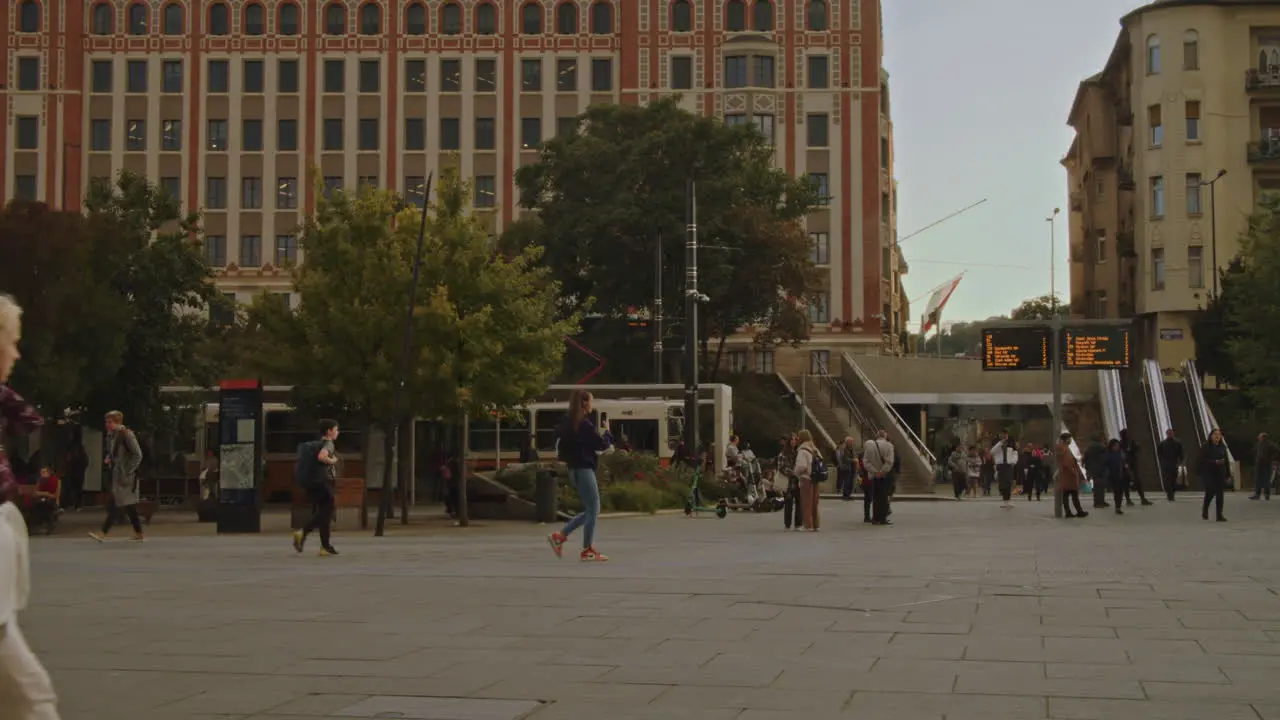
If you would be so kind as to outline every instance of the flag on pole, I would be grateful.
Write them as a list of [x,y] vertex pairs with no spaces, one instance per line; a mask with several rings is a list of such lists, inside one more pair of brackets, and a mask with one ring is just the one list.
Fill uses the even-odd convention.
[[926,333],[938,323],[941,311],[956,289],[964,274],[962,273],[951,280],[937,287],[931,296],[926,307],[921,333]]

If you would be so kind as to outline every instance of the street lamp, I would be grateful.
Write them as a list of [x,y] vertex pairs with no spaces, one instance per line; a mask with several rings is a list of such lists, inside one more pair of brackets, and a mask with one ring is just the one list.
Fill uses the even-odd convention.
[[1209,186],[1211,197],[1211,257],[1213,280],[1213,292],[1212,297],[1216,298],[1218,294],[1219,275],[1216,251],[1216,183],[1228,173],[1225,169],[1221,169],[1211,181],[1201,182],[1201,186]]
[[1056,254],[1055,219],[1060,213],[1060,208],[1055,207],[1050,216],[1045,219],[1050,227],[1050,247],[1051,261],[1050,265],[1051,277],[1051,312],[1053,316],[1057,316],[1056,279]]

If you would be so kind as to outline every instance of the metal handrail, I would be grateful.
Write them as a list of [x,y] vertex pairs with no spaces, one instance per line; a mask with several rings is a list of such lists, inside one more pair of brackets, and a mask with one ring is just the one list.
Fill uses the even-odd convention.
[[856,421],[864,435],[874,433],[878,428],[860,409],[844,385],[842,381],[830,375],[828,365],[820,359],[815,359],[820,372],[816,376],[833,396],[838,395],[843,404],[850,414],[852,419]]
[[842,357],[845,363],[850,366],[868,388],[872,394],[888,411],[897,422],[904,433],[916,448],[920,452],[935,466],[938,462],[936,458],[923,441],[887,400],[861,368],[848,353],[842,353]]
[[[1198,439],[1201,445],[1208,443],[1210,434],[1217,424],[1211,410],[1208,406],[1199,377],[1194,359],[1187,359],[1184,363],[1184,379],[1192,405],[1193,413],[1198,425],[1204,425]],[[1224,436],[1223,443],[1227,450],[1228,462],[1233,465],[1236,461]]]
[[[1165,487],[1165,475],[1160,457],[1159,446],[1163,434],[1160,428],[1164,418],[1159,416],[1155,385],[1151,377],[1151,365],[1153,361],[1149,360],[1144,365],[1143,370],[1142,387],[1148,413],[1153,454],[1162,490],[1168,493],[1169,488]],[[1157,380],[1159,371],[1157,362],[1156,366]]]

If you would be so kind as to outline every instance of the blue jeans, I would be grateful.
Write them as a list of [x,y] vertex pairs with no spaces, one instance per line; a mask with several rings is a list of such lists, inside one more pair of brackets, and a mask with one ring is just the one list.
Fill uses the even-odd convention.
[[1273,470],[1272,466],[1269,464],[1264,467],[1259,467],[1255,469],[1255,489],[1254,498],[1264,494],[1269,497],[1271,493],[1271,477]]
[[595,470],[591,468],[570,468],[569,474],[583,505],[583,511],[567,522],[561,532],[567,538],[574,531],[580,527],[584,527],[583,545],[584,549],[592,547],[597,519],[600,512],[600,498]]

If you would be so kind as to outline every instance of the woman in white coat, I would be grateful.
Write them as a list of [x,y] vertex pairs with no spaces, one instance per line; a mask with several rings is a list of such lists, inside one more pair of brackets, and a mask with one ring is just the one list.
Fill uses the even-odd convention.
[[[18,613],[26,607],[29,593],[28,531],[20,511],[13,503],[17,487],[8,459],[0,445],[0,716],[17,720],[58,720],[57,698],[48,674],[27,644],[18,624]],[[20,337],[21,309],[10,296],[0,294],[0,383],[6,383],[19,356],[17,345]],[[37,429],[42,421],[34,409],[5,384],[0,386],[0,436],[11,436]]]

